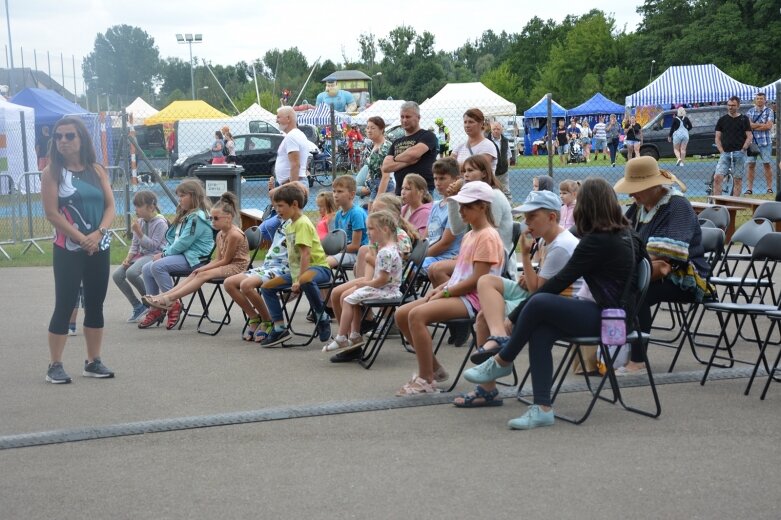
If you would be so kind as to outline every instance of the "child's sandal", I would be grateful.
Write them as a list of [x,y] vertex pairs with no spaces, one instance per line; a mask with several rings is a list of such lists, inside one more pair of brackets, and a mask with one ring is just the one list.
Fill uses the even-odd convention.
[[254,338],[255,332],[257,328],[261,321],[261,319],[258,315],[258,317],[248,319],[246,328],[242,335],[242,340],[247,341],[252,341]]
[[462,403],[452,402],[456,407],[463,408],[494,407],[503,405],[503,401],[498,398],[498,389],[495,389],[489,392],[482,387],[478,385],[473,392],[458,395],[458,398],[464,399]]
[[167,311],[171,309],[173,302],[166,296],[161,294],[161,295],[154,296],[146,295],[142,299],[145,303],[153,307]]

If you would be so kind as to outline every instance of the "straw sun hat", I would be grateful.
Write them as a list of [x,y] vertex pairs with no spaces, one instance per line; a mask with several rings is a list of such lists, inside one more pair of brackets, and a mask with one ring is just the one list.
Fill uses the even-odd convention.
[[678,184],[683,192],[687,190],[686,185],[670,172],[659,168],[657,161],[653,157],[647,156],[642,156],[628,161],[625,167],[624,178],[619,180],[614,186],[614,190],[618,193],[627,193],[625,194],[637,193],[656,186],[665,185]]

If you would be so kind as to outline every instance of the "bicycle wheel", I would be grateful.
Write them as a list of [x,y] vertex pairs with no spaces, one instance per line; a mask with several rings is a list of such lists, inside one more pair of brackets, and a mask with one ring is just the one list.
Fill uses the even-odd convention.
[[318,171],[314,176],[314,180],[324,187],[328,187],[332,185],[333,181],[332,175],[330,171]]

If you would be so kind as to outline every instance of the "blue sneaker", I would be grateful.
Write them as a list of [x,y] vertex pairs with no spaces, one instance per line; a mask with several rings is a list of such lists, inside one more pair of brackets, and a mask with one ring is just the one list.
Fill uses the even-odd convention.
[[292,336],[288,328],[282,330],[272,329],[267,336],[260,344],[261,347],[270,347],[278,345],[283,343],[292,337]]
[[509,421],[508,425],[510,429],[519,430],[527,430],[539,427],[552,426],[555,420],[554,410],[544,411],[537,405],[531,405],[521,417]]
[[512,373],[513,364],[503,367],[497,364],[493,356],[481,364],[475,367],[465,370],[463,374],[464,378],[468,381],[477,384],[484,384],[493,382]]
[[327,342],[331,337],[331,330],[330,319],[325,314],[324,316],[325,319],[321,319],[318,323],[316,327],[316,332],[321,342]]
[[127,320],[128,323],[136,323],[148,312],[149,308],[142,303],[137,304],[139,305],[134,306],[131,315]]

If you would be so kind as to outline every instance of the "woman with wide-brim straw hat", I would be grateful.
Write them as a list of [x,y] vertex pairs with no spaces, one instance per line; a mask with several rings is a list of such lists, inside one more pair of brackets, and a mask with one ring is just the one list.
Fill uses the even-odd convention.
[[[626,216],[645,243],[653,266],[652,280],[645,300],[639,312],[640,327],[645,332],[651,332],[651,308],[662,301],[687,303],[700,302],[710,291],[705,281],[708,270],[697,216],[688,200],[680,193],[687,188],[675,175],[659,168],[657,161],[651,157],[645,156],[629,160],[626,165],[624,177],[615,184],[614,188],[617,193],[629,194],[635,201],[626,212]],[[617,374],[629,374],[645,371],[641,347],[633,345],[631,358],[627,366],[617,370]]]

